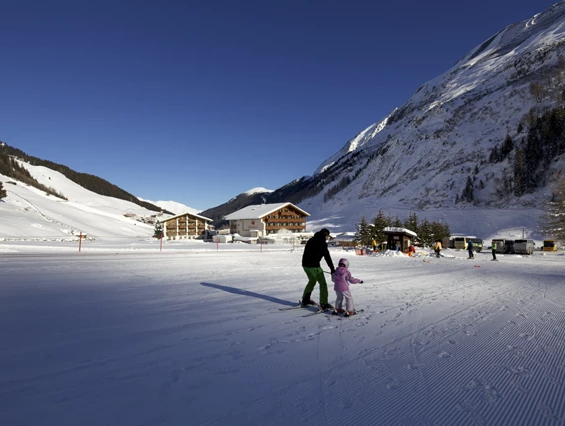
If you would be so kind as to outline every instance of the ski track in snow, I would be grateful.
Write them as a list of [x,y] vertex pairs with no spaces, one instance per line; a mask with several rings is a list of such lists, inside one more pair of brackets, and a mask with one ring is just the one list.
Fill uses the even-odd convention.
[[[197,425],[361,424],[402,425],[565,425],[565,293],[563,285],[564,260],[554,257],[530,259],[507,256],[492,264],[485,253],[473,262],[461,259],[423,259],[350,257],[352,272],[366,283],[352,286],[356,307],[366,311],[350,318],[322,314],[303,319],[303,309],[280,311],[279,307],[292,305],[299,298],[305,283],[299,253],[190,253],[179,255],[9,256],[0,259],[4,279],[0,289],[0,338],[5,344],[0,353],[0,423],[28,425],[185,425],[187,420]],[[330,300],[335,297],[330,284]]]

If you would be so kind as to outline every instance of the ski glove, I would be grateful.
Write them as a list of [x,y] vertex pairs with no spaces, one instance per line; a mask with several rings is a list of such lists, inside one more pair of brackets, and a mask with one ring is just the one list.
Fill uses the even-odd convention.
[[361,280],[360,282],[362,285],[363,281],[363,280]]

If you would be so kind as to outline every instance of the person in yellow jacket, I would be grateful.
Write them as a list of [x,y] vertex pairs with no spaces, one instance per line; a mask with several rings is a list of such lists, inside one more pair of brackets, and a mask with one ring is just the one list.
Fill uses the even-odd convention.
[[433,248],[436,254],[437,258],[440,258],[440,252],[442,248],[442,245],[440,240],[436,240],[435,244],[434,244]]
[[493,240],[492,243],[492,251],[493,261],[497,261],[496,254],[497,247],[497,243]]

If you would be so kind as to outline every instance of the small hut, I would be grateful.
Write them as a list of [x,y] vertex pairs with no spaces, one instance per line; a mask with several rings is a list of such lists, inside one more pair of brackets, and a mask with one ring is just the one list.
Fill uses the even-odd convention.
[[406,254],[409,250],[410,244],[412,244],[417,237],[416,233],[410,230],[404,228],[392,227],[385,227],[383,231],[387,238],[387,248],[390,250],[395,250],[398,245],[400,251]]

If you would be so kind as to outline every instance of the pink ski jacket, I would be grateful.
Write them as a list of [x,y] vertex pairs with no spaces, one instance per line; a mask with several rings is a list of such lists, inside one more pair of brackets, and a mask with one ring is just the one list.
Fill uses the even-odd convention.
[[344,266],[339,266],[336,270],[334,274],[332,274],[332,280],[334,283],[334,290],[338,292],[344,292],[349,290],[349,283],[354,284],[362,282],[360,279],[353,278],[347,268],[343,267]]

